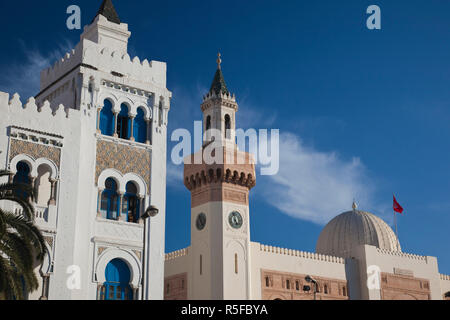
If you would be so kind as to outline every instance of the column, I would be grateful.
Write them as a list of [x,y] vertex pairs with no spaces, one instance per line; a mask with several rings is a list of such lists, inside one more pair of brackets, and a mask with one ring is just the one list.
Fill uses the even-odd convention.
[[97,133],[100,134],[101,134],[100,125],[100,120],[101,112],[102,108],[97,108]]
[[122,208],[123,202],[124,198],[123,200],[124,195],[123,193],[119,193],[119,203],[118,214],[117,212],[118,216],[117,221],[124,221],[126,220],[125,217],[122,216]]
[[49,284],[49,280],[50,276],[48,275],[46,275],[41,278],[43,278],[42,291],[42,295],[39,300],[48,300],[48,294]]
[[56,205],[56,186],[57,180],[53,179],[50,179],[51,187],[51,192],[50,199],[48,203],[48,205]]
[[147,138],[146,143],[147,145],[151,145],[152,125],[151,127],[152,119],[145,119],[146,124],[147,128]]
[[143,198],[138,198],[139,204],[139,217],[138,222],[141,226],[142,225],[144,224],[144,220],[142,219],[141,218],[144,213],[146,209],[145,208],[145,197],[141,197]]
[[32,192],[33,190],[33,194],[34,195],[30,196],[30,202],[33,201],[35,203],[37,203],[37,198],[36,181],[36,177],[30,177]]
[[116,112],[114,112],[114,130],[113,137],[117,138],[118,137],[117,130],[117,129],[118,113]]
[[102,194],[104,190],[100,188],[98,190],[98,195],[97,212],[97,216],[98,218],[102,218],[101,207],[101,200]]
[[130,141],[135,141],[134,134],[134,122],[135,116],[133,115],[131,116],[130,117],[131,124],[130,137]]
[[101,298],[101,294],[102,288],[103,286],[100,284],[98,284],[97,289],[97,301],[102,300]]

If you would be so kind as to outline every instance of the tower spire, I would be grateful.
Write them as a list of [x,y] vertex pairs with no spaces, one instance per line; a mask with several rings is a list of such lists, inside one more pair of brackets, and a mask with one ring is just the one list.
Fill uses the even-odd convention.
[[217,62],[218,66],[218,69],[221,69],[221,65],[222,61],[221,58],[221,54],[219,51],[218,56]]
[[112,2],[112,0],[103,0],[103,1],[94,19],[99,15],[106,17],[108,21],[118,24],[122,23],[121,22],[116,10]]
[[217,65],[217,70],[211,86],[210,93],[214,93],[217,95],[221,94],[220,93],[229,95],[229,92],[225,82],[221,68],[222,58],[221,60],[221,55],[222,54],[218,53]]

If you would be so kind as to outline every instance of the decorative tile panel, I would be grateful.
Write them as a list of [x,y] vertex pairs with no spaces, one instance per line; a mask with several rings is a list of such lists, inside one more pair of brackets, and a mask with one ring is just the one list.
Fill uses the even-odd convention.
[[48,145],[44,145],[37,143],[21,140],[11,139],[11,143],[9,157],[9,162],[13,159],[18,155],[25,154],[32,157],[36,160],[42,158],[46,158],[54,162],[57,167],[60,168],[61,149],[59,148]]
[[151,151],[146,149],[140,148],[134,146],[121,144],[118,142],[114,142],[99,140],[97,143],[97,149],[96,182],[102,172],[107,169],[116,169],[122,174],[134,173],[139,175],[144,179],[149,189],[150,185],[151,159]]

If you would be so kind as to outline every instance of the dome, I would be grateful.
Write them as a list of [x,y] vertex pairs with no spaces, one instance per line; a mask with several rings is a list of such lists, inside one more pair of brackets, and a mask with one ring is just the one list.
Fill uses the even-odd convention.
[[343,213],[332,220],[325,226],[320,235],[317,243],[316,252],[322,254],[343,257],[347,257],[352,249],[357,246],[365,244],[374,246],[378,248],[390,251],[401,251],[401,247],[395,234],[388,224],[378,217],[371,213],[358,210],[355,203],[352,211]]

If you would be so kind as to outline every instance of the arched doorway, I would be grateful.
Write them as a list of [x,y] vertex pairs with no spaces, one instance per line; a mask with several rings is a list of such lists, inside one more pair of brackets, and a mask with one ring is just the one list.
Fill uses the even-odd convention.
[[128,266],[123,260],[119,259],[114,259],[107,264],[105,271],[105,275],[106,281],[101,289],[100,300],[133,300],[133,292],[130,285],[131,274],[130,270]]

